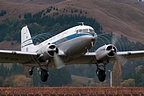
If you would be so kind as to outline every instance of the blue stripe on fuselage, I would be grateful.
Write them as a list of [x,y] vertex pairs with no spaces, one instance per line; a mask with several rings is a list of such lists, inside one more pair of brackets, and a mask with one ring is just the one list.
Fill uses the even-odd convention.
[[22,44],[30,40],[32,40],[32,38],[31,38],[29,39],[28,39],[22,42]]
[[21,45],[22,48],[30,45],[34,43],[30,43],[22,46]]
[[[78,37],[84,36],[88,35],[86,36],[92,36],[89,34],[73,34],[71,35],[70,35],[66,37],[62,38],[59,40],[52,43],[53,44],[57,44],[55,45],[60,44],[66,41],[74,39]],[[21,47],[25,47],[34,43],[30,43],[28,44],[27,44]],[[30,40],[32,39],[29,39],[26,41]]]
[[69,40],[74,39],[78,37],[85,36],[85,35],[92,36],[89,34],[74,34],[70,35],[61,39],[57,41],[53,42],[53,44],[57,44],[56,45],[64,42]]

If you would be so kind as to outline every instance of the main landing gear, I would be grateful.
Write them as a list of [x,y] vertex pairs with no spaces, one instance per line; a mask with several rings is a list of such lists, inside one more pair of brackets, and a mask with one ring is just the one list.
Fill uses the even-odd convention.
[[97,68],[96,73],[98,77],[99,81],[103,82],[106,78],[106,73],[105,72],[106,68],[105,64],[100,64],[102,65],[96,64]]
[[42,81],[45,82],[47,81],[49,74],[48,69],[40,68],[38,71],[38,73]]
[[[39,77],[40,75],[41,81],[46,82],[48,79],[49,73],[48,69],[48,65],[50,62],[51,61],[46,61],[46,66],[41,66],[40,62],[36,62],[39,64],[39,67],[37,67],[37,70]],[[29,71],[29,75],[32,75],[33,74],[33,70],[35,67],[34,65]]]
[[[48,68],[45,69],[41,67],[42,68],[37,68],[38,73],[42,81],[45,82],[47,81],[49,75]],[[29,75],[33,75],[33,71],[34,67],[32,67],[29,71]]]

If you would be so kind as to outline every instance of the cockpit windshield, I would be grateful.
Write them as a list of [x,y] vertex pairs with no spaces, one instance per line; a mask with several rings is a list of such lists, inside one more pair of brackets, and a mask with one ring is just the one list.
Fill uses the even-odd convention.
[[94,33],[96,32],[92,29],[89,29],[90,32]]
[[93,36],[97,35],[96,34],[94,30],[92,29],[80,29],[75,32],[80,33],[88,33],[92,35]]

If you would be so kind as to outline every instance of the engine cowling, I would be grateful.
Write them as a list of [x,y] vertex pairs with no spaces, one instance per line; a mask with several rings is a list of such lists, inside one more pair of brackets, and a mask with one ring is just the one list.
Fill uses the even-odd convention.
[[39,55],[40,53],[40,60],[47,60],[53,57],[54,57],[54,53],[56,53],[56,55],[59,51],[57,47],[55,47],[57,46],[53,44],[49,44],[41,48],[38,52]]
[[95,51],[96,55],[96,59],[101,63],[102,63],[109,60],[111,57],[115,57],[117,52],[117,48],[113,45],[111,44],[107,44],[109,45],[105,45],[101,47],[100,47]]

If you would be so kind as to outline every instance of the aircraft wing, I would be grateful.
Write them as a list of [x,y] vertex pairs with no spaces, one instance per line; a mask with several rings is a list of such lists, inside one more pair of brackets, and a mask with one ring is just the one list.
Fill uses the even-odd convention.
[[[14,51],[4,50],[0,50],[0,63],[20,63],[24,65],[25,64],[35,64],[37,61],[37,59],[36,59],[38,55],[37,53],[30,52]],[[79,57],[80,58],[75,58],[74,60],[67,62],[64,63],[71,64],[95,64],[97,60],[97,58],[96,60],[97,54],[94,52],[89,52],[84,55]],[[122,56],[127,59],[143,58],[144,58],[144,51],[125,51],[121,52],[117,52],[117,56]],[[117,59],[114,57],[109,58],[110,61],[113,61]],[[60,57],[62,58],[64,57],[65,59],[65,55],[62,55],[61,53]]]
[[36,59],[35,58],[37,57],[37,53],[26,52],[18,51],[14,51],[4,50],[0,50],[0,63],[20,63],[24,64],[25,63],[31,63],[35,61]]
[[131,59],[140,58],[144,58],[144,51],[126,51],[122,52],[117,52],[118,57],[119,56],[123,56],[127,59]]
[[[72,61],[68,63],[72,64],[95,64],[97,60],[97,58],[96,60],[97,54],[94,52],[88,52],[90,53],[86,53],[85,55],[75,59]],[[122,52],[117,52],[117,56],[121,56],[127,59],[133,59],[140,58],[144,58],[144,51],[124,51]],[[116,57],[111,57],[110,56],[109,61],[115,61],[116,59]]]

